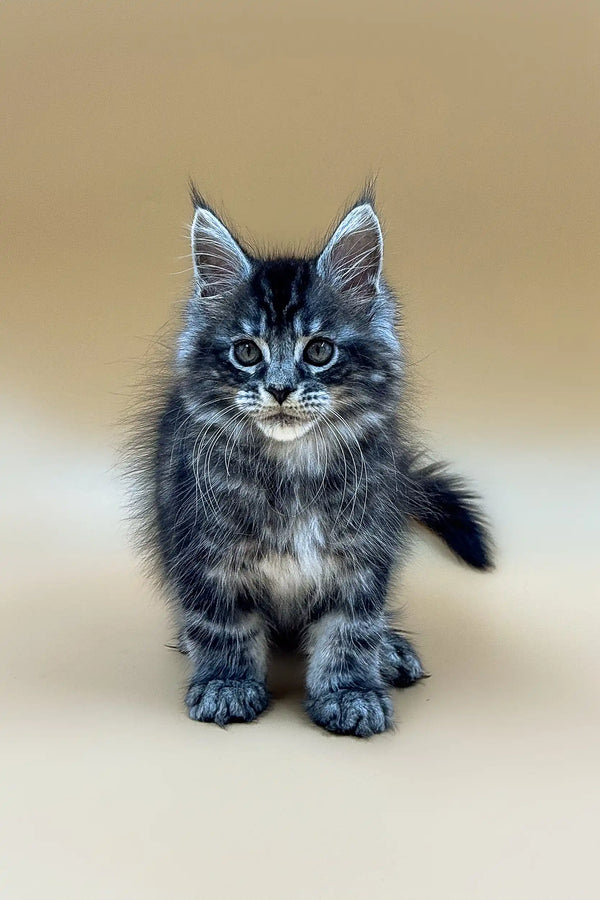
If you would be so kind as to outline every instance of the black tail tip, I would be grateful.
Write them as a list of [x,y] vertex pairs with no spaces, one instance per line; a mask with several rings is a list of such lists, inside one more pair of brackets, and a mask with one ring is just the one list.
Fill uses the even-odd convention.
[[418,482],[426,500],[415,518],[445,542],[449,549],[458,557],[471,567],[481,571],[488,571],[494,568],[494,550],[492,538],[484,515],[481,510],[479,499],[460,478],[450,475],[436,467],[431,467],[418,473]]
[[482,571],[491,571],[495,565],[491,537],[487,528],[479,521],[471,517],[470,513],[466,513],[460,525],[456,522],[449,524],[440,535],[446,543],[450,550],[472,568]]

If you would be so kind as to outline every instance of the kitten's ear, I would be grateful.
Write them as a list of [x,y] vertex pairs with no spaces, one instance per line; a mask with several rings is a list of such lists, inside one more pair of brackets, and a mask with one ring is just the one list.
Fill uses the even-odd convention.
[[370,299],[377,291],[381,273],[383,253],[383,238],[379,221],[370,203],[363,203],[350,211],[342,221],[318,259],[317,268],[320,275],[330,281],[336,289],[343,293],[347,293],[358,299]]
[[191,229],[191,246],[195,278],[203,296],[210,297],[228,293],[237,287],[250,274],[250,262],[230,232],[211,211],[203,207],[197,207]]

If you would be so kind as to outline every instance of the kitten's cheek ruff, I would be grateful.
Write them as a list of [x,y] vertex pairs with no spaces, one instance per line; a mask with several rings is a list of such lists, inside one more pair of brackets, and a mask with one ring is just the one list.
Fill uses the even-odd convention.
[[285,425],[263,421],[259,421],[257,424],[266,436],[274,440],[281,442],[290,442],[295,440],[307,433],[314,425],[314,422],[309,421],[293,425]]

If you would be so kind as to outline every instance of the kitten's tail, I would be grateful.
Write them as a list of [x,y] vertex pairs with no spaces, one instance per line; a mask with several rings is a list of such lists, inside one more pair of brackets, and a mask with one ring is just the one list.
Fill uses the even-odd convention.
[[493,544],[485,516],[479,504],[479,498],[460,478],[447,472],[442,464],[434,464],[411,472],[411,480],[415,490],[411,516],[441,538],[455,555],[474,568],[484,570],[493,569]]

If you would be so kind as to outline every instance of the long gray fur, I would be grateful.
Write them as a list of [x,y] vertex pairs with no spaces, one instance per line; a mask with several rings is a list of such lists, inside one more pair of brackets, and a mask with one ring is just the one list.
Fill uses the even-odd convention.
[[[414,647],[392,626],[386,600],[391,574],[405,557],[413,520],[421,521],[442,537],[456,554],[480,569],[490,566],[489,540],[474,496],[438,466],[421,467],[403,413],[403,356],[398,334],[398,304],[382,276],[383,241],[371,197],[364,197],[347,214],[318,256],[257,258],[249,253],[195,191],[192,242],[195,278],[166,393],[134,459],[145,476],[140,479],[149,546],[176,611],[180,646],[194,666],[186,701],[191,718],[223,724],[254,719],[269,704],[266,683],[269,646],[276,642],[299,645],[307,655],[307,709],[314,722],[333,732],[367,737],[392,726],[389,685],[407,687],[425,674]],[[316,338],[334,349],[326,365],[309,364],[306,347]],[[256,365],[240,365],[234,347],[247,339],[262,355]]]

